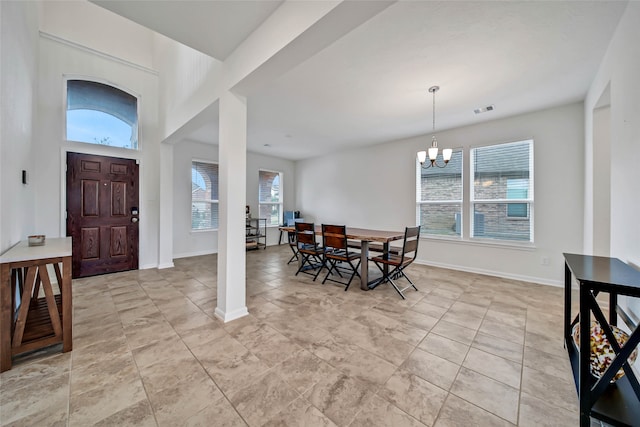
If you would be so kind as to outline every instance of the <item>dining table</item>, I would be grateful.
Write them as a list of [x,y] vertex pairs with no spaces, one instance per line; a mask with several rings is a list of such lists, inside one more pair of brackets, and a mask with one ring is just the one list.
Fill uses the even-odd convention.
[[[400,240],[404,238],[404,231],[390,231],[362,228],[346,226],[346,236],[348,240],[360,242],[361,262],[360,269],[361,289],[366,291],[374,288],[382,282],[381,277],[370,281],[368,275],[370,243],[378,243],[382,244],[381,250],[383,254],[389,253],[390,242]],[[295,232],[295,227],[285,226],[280,228],[281,231],[291,232]],[[315,225],[315,231],[316,235],[322,235],[322,229],[321,225]],[[385,266],[385,269],[389,267]]]

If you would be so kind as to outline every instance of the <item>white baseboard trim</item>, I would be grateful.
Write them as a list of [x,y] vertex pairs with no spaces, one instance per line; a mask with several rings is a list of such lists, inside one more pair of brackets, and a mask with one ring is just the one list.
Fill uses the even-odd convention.
[[215,312],[216,317],[220,318],[224,322],[226,323],[248,315],[249,314],[246,306],[245,306],[228,313],[223,312],[219,307],[216,307]]
[[464,266],[441,263],[428,262],[416,259],[414,262],[417,264],[442,268],[467,272],[492,276],[508,279],[521,281],[557,287],[564,287],[564,282],[557,280],[553,280],[542,278],[508,273],[483,269],[471,268]]
[[141,270],[149,269],[153,269],[158,268],[158,264],[146,264],[142,265],[139,265],[138,269]]
[[[214,254],[218,254],[217,250],[204,250],[200,251],[188,252],[173,254],[173,259],[185,258],[190,257],[207,255]],[[267,247],[273,246],[277,246],[279,244],[275,243],[270,243],[272,244],[267,243]]]
[[159,264],[157,268],[160,269],[172,268],[174,267],[174,263],[172,262],[167,262],[169,263],[165,263]]
[[190,252],[175,254],[173,255],[173,259],[184,258],[197,256],[208,255],[217,253],[217,251],[209,250],[205,250],[201,251]]

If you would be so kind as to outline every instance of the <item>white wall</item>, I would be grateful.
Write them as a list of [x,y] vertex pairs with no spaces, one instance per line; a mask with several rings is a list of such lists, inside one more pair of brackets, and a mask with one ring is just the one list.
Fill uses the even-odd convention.
[[[213,253],[217,253],[218,243],[218,231],[191,231],[191,160],[206,160],[214,162],[218,162],[218,146],[188,140],[184,140],[174,145],[174,186],[173,242],[174,258],[178,258]],[[282,172],[284,184],[283,194],[285,210],[295,210],[295,165],[293,161],[251,153],[247,153],[247,183],[246,198],[253,214],[258,213],[258,169],[264,169]],[[267,245],[278,244],[279,230],[275,227],[267,229]]]
[[637,42],[640,38],[640,2],[630,2],[622,18],[595,79],[588,93],[585,103],[585,129],[591,129],[593,125],[593,111],[601,94],[610,83],[611,90],[610,101],[611,151],[611,255],[640,266],[640,196],[637,189],[640,177],[640,102],[640,46]]
[[[586,147],[593,150],[594,139],[590,131],[594,125],[594,111],[603,92],[610,86],[610,114],[611,140],[610,147],[611,165],[610,188],[611,217],[610,230],[611,234],[610,249],[611,256],[631,264],[640,270],[640,194],[637,187],[640,182],[640,85],[640,27],[640,2],[630,2],[617,28],[598,72],[590,88],[585,101],[585,128],[587,132]],[[637,298],[630,305],[640,319],[640,302]],[[593,171],[587,166],[586,180],[593,179]],[[594,229],[594,224],[586,224],[586,232]],[[594,209],[587,205],[584,210]]]
[[149,68],[153,68],[153,49],[154,33],[148,29],[125,18],[87,1],[43,1],[41,31],[54,34],[66,40],[78,41],[84,46],[89,46],[98,52],[110,55]]
[[160,72],[160,114],[162,125],[161,137],[166,138],[187,122],[207,104],[204,100],[210,99],[213,93],[217,93],[217,87],[222,69],[222,63],[211,57],[159,34],[155,34],[153,46],[154,58],[154,68]]
[[[41,231],[35,224],[35,163],[31,154],[33,145],[36,110],[34,106],[37,94],[39,5],[35,2],[9,2],[1,1],[0,6],[0,254],[28,235]],[[25,170],[30,174],[29,185],[23,185],[21,179],[21,170]]]
[[585,236],[585,251],[587,246],[587,238],[592,239],[592,252],[587,252],[599,256],[610,256],[610,236],[611,214],[610,192],[611,160],[610,151],[611,145],[610,106],[603,106],[594,111],[593,142],[593,162],[591,166],[593,177],[592,209],[593,209],[592,233]]
[[[542,283],[561,285],[563,278],[563,252],[578,252],[582,249],[583,193],[583,158],[584,125],[582,102],[437,133],[441,148],[463,148],[467,166],[470,146],[516,141],[532,138],[534,142],[535,246],[530,248],[502,246],[431,239],[421,239],[418,262]],[[394,141],[364,149],[346,151],[315,159],[300,161],[297,166],[297,199],[304,216],[316,222],[335,222],[360,227],[394,230],[399,230],[416,222],[416,181],[415,160],[416,152],[426,147],[430,140],[428,135],[399,141]],[[465,171],[465,192],[469,192],[468,165]],[[548,265],[541,265],[543,256],[549,260]]]
[[[36,167],[34,181],[38,197],[36,203],[36,226],[39,231],[49,236],[65,235],[65,223],[64,218],[66,186],[64,168],[67,151],[83,152],[118,157],[134,158],[140,160],[140,227],[139,260],[140,268],[156,267],[158,263],[159,207],[159,166],[158,79],[156,73],[138,64],[128,63],[120,58],[112,57],[96,51],[103,45],[80,47],[85,41],[91,42],[94,38],[71,40],[71,45],[59,38],[59,34],[81,36],[80,32],[69,33],[65,28],[75,23],[60,19],[45,25],[48,31],[40,37],[38,109],[38,127],[32,153]],[[65,76],[90,78],[110,83],[139,97],[139,150],[135,151],[80,143],[67,143],[64,139],[65,117]],[[104,44],[109,40],[116,45],[121,43],[118,38],[110,39],[109,34],[120,29],[111,27],[102,32]],[[95,29],[101,28],[99,15],[91,15],[82,19],[96,20],[85,24]],[[124,21],[122,30],[126,33],[128,21]],[[118,51],[115,47],[109,51]]]

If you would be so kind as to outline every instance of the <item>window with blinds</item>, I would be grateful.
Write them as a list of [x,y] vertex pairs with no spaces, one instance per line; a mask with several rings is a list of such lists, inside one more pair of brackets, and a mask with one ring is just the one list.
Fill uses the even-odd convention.
[[282,172],[259,170],[259,218],[266,218],[267,226],[277,226],[282,224],[283,203],[282,188]]
[[138,150],[138,106],[136,97],[115,87],[97,82],[84,80],[67,80],[66,133],[66,140]]
[[[442,168],[435,167],[425,168],[417,161],[417,222],[421,227],[421,234],[437,236],[461,237],[462,203],[463,199],[462,168],[463,154],[461,150],[454,150],[450,161],[446,167]],[[439,157],[435,163],[444,164],[443,160]]]
[[218,164],[199,161],[192,161],[192,230],[203,230],[218,229]]
[[533,227],[532,216],[534,199],[533,194],[533,140],[487,146],[471,149],[471,162],[472,188],[470,201],[473,214],[471,237],[515,241],[533,242]]

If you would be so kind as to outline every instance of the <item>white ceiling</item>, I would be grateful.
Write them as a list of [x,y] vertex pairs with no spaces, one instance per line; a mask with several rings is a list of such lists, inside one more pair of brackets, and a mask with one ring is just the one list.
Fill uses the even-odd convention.
[[[620,1],[507,1],[472,1],[466,2],[402,1],[392,5],[317,54],[281,76],[266,87],[248,96],[248,148],[252,151],[296,160],[325,154],[333,151],[430,133],[432,125],[432,98],[427,89],[434,84],[442,87],[436,96],[436,130],[451,128],[583,100],[626,5]],[[280,2],[249,2],[94,1],[102,6],[222,60],[278,6]],[[217,143],[217,123],[211,123],[189,137],[204,142]],[[495,104],[495,111],[475,116],[473,108]],[[205,12],[216,18],[206,25]]]
[[193,48],[223,61],[281,4],[283,0],[245,0],[239,1],[221,0],[91,0],[91,2]]

